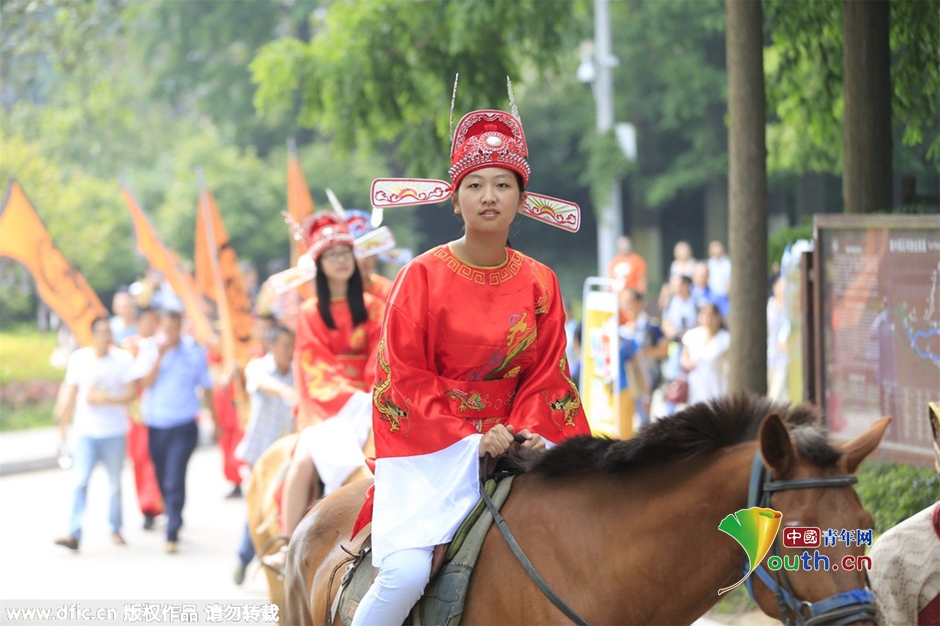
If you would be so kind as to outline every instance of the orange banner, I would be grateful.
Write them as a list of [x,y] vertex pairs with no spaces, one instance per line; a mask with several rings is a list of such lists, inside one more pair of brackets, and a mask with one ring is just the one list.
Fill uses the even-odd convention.
[[197,213],[195,263],[197,288],[208,298],[215,301],[218,309],[223,358],[228,362],[234,361],[243,367],[253,355],[252,336],[254,321],[251,302],[243,278],[236,253],[232,245],[211,192],[203,186],[200,191],[199,206]]
[[[297,157],[295,146],[292,139],[288,144],[289,155],[287,181],[287,194],[288,212],[295,221],[302,225],[307,218],[313,213],[314,203],[301,166]],[[296,242],[291,233],[291,267],[296,266],[298,258],[306,251],[306,242]],[[310,285],[304,284],[297,291],[301,299],[305,300],[313,295],[313,291]],[[297,298],[297,295],[291,294],[290,298]]]
[[95,318],[108,315],[108,311],[77,269],[71,265],[58,248],[16,181],[11,184],[0,218],[0,254],[18,261],[28,269],[36,282],[39,295],[48,306],[53,309],[74,335],[81,346],[87,346],[92,342],[91,324]]
[[186,314],[192,325],[193,334],[197,341],[204,345],[210,343],[213,333],[212,326],[202,306],[202,300],[196,290],[193,278],[183,270],[174,251],[168,248],[129,189],[122,185],[122,192],[131,214],[136,234],[137,248],[147,260],[151,268],[160,272],[183,303]]

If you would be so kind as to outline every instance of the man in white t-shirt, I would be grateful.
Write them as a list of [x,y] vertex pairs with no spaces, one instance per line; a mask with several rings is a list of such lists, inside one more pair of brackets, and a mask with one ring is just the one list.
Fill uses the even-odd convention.
[[109,520],[115,545],[126,545],[120,533],[122,523],[121,506],[121,478],[128,425],[127,404],[136,396],[134,359],[129,353],[112,345],[112,333],[108,317],[99,317],[92,322],[93,345],[77,350],[70,356],[63,385],[55,411],[60,427],[62,446],[66,441],[68,425],[74,414],[73,437],[73,470],[76,480],[67,535],[56,540],[57,544],[76,551],[79,547],[89,479],[95,465],[100,460],[108,471],[110,487]]

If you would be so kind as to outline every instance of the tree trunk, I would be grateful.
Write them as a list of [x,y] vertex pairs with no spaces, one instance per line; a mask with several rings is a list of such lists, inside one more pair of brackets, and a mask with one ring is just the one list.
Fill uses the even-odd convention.
[[762,10],[760,2],[749,0],[726,0],[729,134],[729,239],[730,257],[733,269],[730,293],[731,309],[729,324],[731,332],[729,392],[748,390],[762,395],[766,393],[767,212],[768,202],[765,131],[766,105],[763,63]]
[[843,5],[844,25],[844,144],[843,197],[845,213],[867,213],[888,209],[892,206],[892,160],[891,107],[892,89],[890,79],[889,4],[887,0],[844,0]]

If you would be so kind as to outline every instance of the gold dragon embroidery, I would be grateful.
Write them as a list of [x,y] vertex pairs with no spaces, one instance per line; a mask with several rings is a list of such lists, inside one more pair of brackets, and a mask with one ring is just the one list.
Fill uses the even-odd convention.
[[564,426],[575,427],[574,417],[580,412],[581,404],[577,388],[567,372],[566,356],[562,356],[559,365],[562,375],[569,385],[570,389],[565,395],[552,401],[548,400],[546,391],[542,392],[549,406],[552,411],[560,411],[564,413]]
[[491,405],[488,401],[481,397],[479,393],[474,391],[466,392],[456,389],[446,390],[446,396],[451,400],[459,403],[458,412],[463,412],[467,410],[480,411]]
[[384,373],[384,380],[375,386],[373,394],[373,402],[383,421],[388,421],[390,432],[394,433],[400,431],[402,421],[408,419],[408,411],[396,405],[386,393],[391,384],[390,368],[385,355],[385,339],[383,335],[378,347],[377,362]]

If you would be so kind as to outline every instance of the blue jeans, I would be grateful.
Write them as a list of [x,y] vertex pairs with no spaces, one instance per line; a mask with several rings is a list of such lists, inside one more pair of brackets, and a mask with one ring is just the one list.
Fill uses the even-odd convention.
[[178,533],[182,523],[182,510],[185,502],[186,472],[189,460],[196,446],[198,435],[197,426],[195,420],[179,426],[168,428],[160,428],[148,427],[149,441],[149,450],[153,463],[158,484],[163,495],[166,513],[168,518],[167,531],[167,541],[178,542]]
[[251,537],[248,524],[246,522],[242,541],[238,549],[238,559],[242,567],[247,567],[254,557],[256,553]]
[[126,438],[123,434],[115,437],[97,438],[86,436],[78,436],[74,444],[73,459],[76,480],[69,523],[69,533],[81,540],[83,518],[87,501],[87,488],[92,471],[99,460],[103,463],[108,474],[110,487],[109,518],[112,532],[119,532],[122,525],[121,484],[121,473],[125,454]]

